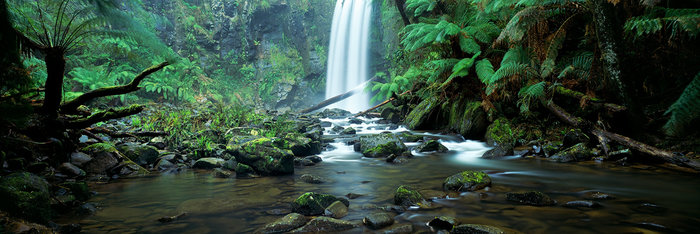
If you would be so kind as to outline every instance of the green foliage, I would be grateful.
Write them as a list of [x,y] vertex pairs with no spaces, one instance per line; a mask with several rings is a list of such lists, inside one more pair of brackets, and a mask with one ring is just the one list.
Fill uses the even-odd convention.
[[698,73],[684,91],[675,103],[672,104],[665,113],[666,115],[670,114],[670,118],[663,128],[668,135],[673,135],[677,136],[685,132],[688,128],[692,128],[692,123],[700,118],[700,112],[697,110],[700,109],[700,73]]
[[519,99],[517,104],[518,104],[522,113],[526,113],[529,112],[532,101],[536,101],[545,95],[545,90],[546,82],[542,81],[535,84],[529,85],[522,88],[518,93]]
[[593,53],[585,51],[575,55],[569,59],[565,60],[563,68],[557,77],[560,79],[566,77],[572,77],[577,78],[582,80],[586,80],[590,79],[590,72],[593,60]]
[[444,20],[442,20],[435,24],[427,23],[420,23],[408,25],[404,29],[405,34],[402,43],[408,51],[414,51],[427,45],[435,43],[441,43],[447,41],[449,37],[457,35],[462,29],[457,25]]
[[452,73],[448,78],[441,86],[441,88],[443,88],[449,84],[455,77],[463,77],[468,75],[471,68],[474,64],[475,59],[482,53],[480,51],[473,55],[475,56],[470,58],[466,58],[461,60],[453,67],[452,72]]
[[665,28],[670,31],[671,38],[678,37],[682,35],[686,35],[692,38],[696,37],[700,31],[700,9],[674,9],[657,7],[651,9],[645,14],[641,16],[628,19],[624,26],[626,32],[634,34],[635,38],[638,38],[649,34],[653,34],[658,32]]
[[409,12],[413,12],[415,17],[417,17],[429,12],[433,11],[437,5],[437,0],[409,0],[404,4],[406,4],[406,8]]

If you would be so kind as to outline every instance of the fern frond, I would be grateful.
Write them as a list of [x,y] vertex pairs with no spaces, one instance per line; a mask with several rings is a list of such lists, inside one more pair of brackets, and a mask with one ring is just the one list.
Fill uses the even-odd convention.
[[673,103],[665,113],[666,115],[670,114],[671,116],[667,123],[663,127],[665,131],[669,135],[679,135],[685,132],[685,130],[689,128],[692,123],[700,118],[700,95],[700,73],[698,73],[684,91],[675,103]]
[[518,93],[518,96],[521,98],[518,100],[518,104],[522,113],[529,112],[530,106],[533,100],[536,100],[545,95],[545,89],[546,83],[543,81],[538,83],[523,87]]
[[445,20],[440,20],[437,24],[421,23],[408,25],[404,29],[405,34],[403,39],[401,42],[408,51],[414,51],[433,43],[441,43],[447,41],[448,38],[457,34],[461,31],[460,27]]
[[478,77],[482,82],[482,83],[487,84],[487,82],[491,80],[491,78],[495,72],[492,63],[487,59],[482,59],[476,63],[476,65],[475,69]]
[[[700,32],[700,9],[677,9],[657,8],[644,15],[628,19],[624,26],[624,30],[629,33],[633,33],[637,38],[649,34],[653,34],[658,32],[666,26],[671,29],[671,37],[675,37],[682,33],[686,34],[691,37],[696,37]],[[662,13],[663,17],[656,17]]]
[[437,5],[437,1],[435,0],[407,0],[405,4],[406,4],[406,10],[410,12],[413,12],[415,17],[418,17],[424,14],[424,13],[433,11],[434,9]]
[[584,80],[588,80],[590,77],[590,72],[593,61],[593,52],[583,52],[567,60],[562,70],[557,77],[560,79],[566,77],[574,77],[578,79]]
[[540,73],[542,77],[547,77],[551,75],[554,70],[557,57],[562,46],[566,38],[567,31],[573,21],[579,14],[578,13],[569,17],[564,21],[553,35],[553,37],[550,42],[546,53],[546,57],[541,66]]
[[427,66],[431,71],[430,70],[430,75],[427,81],[428,83],[436,82],[438,78],[439,77],[443,74],[451,70],[460,60],[458,59],[454,59],[450,58],[452,59],[446,59],[436,60],[430,61],[427,65]]
[[470,58],[466,58],[461,60],[454,66],[452,70],[452,74],[449,77],[441,86],[441,88],[443,88],[448,84],[456,77],[463,77],[469,74],[469,69],[473,66],[474,62],[476,59],[481,53],[482,52],[478,52],[475,54]]

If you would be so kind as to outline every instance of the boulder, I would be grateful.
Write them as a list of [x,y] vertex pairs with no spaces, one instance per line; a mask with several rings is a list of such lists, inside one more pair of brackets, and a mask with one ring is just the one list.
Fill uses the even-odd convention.
[[225,161],[225,160],[218,158],[214,158],[211,157],[207,158],[201,158],[196,161],[195,162],[192,167],[194,168],[203,169],[211,169],[218,168],[222,167]]
[[408,151],[406,145],[395,135],[391,133],[384,133],[378,134],[365,136],[361,136],[356,144],[359,144],[359,151],[366,157],[376,158],[377,157],[384,157],[388,156],[392,154],[400,155],[404,152]]
[[581,129],[571,129],[565,133],[562,142],[564,148],[570,147],[579,143],[588,143],[590,139]]
[[570,201],[562,205],[562,206],[570,208],[594,208],[601,207],[601,204],[597,202],[593,201],[579,200],[581,201]]
[[453,102],[447,106],[451,109],[442,111],[449,111],[444,115],[449,116],[448,126],[450,130],[454,131],[469,139],[477,139],[482,137],[486,130],[488,125],[487,117],[486,113],[481,106],[481,101],[467,101],[459,100]]
[[495,147],[489,151],[495,151],[490,153],[488,152],[484,155],[488,154],[490,158],[499,158],[508,155],[513,155],[513,149],[515,145],[516,139],[512,128],[509,120],[505,118],[499,118],[489,125],[486,131],[485,138],[488,146]]
[[498,234],[515,233],[519,233],[509,229],[488,225],[478,224],[460,224],[462,225],[455,226],[451,232],[451,233],[468,234]]
[[350,127],[344,129],[339,133],[342,135],[354,135],[356,134],[356,130],[354,128]]
[[435,229],[440,230],[445,230],[450,231],[458,224],[456,219],[454,217],[446,216],[438,216],[440,217],[436,217],[429,222],[428,225],[429,226]]
[[161,160],[160,158],[154,167],[160,171],[163,171],[178,167],[176,165],[170,161],[163,158],[161,158]]
[[129,160],[124,160],[118,165],[112,169],[112,173],[117,175],[124,176],[141,176],[149,174],[148,170],[140,166],[134,162]]
[[159,156],[159,153],[157,148],[153,146],[148,145],[144,145],[136,143],[130,143],[132,142],[128,143],[122,144],[116,147],[125,156],[133,161],[138,164],[143,166],[148,165],[155,163]]
[[324,210],[324,215],[330,217],[339,219],[345,217],[348,213],[348,208],[345,204],[340,201],[335,201]]
[[300,177],[301,181],[312,184],[320,184],[325,182],[325,179],[322,178],[318,176],[309,174],[304,174]]
[[330,109],[326,109],[320,113],[320,116],[326,118],[331,118],[335,119],[344,118],[349,116],[353,114],[352,113],[348,111],[341,109],[336,108],[332,108]]
[[92,195],[92,192],[90,191],[88,186],[86,182],[66,182],[62,184],[61,183],[61,187],[67,188],[73,195],[77,199],[81,201],[85,201],[89,199]]
[[404,206],[409,206],[416,205],[425,201],[421,194],[417,191],[408,186],[402,185],[400,186],[399,186],[395,192],[394,197],[394,204]]
[[232,151],[236,159],[235,161],[248,165],[259,174],[264,175],[280,175],[293,174],[294,170],[294,155],[292,151],[284,149],[283,148],[288,147],[288,142],[284,140],[273,138],[259,138],[244,143]]
[[227,170],[224,170],[220,168],[216,168],[214,171],[213,176],[217,178],[229,178],[233,176],[233,173]]
[[474,191],[482,189],[490,185],[491,183],[491,179],[486,173],[479,171],[464,171],[453,175],[445,179],[443,183],[443,190],[460,191]]
[[310,138],[305,137],[298,134],[294,134],[290,133],[283,139],[287,141],[289,145],[288,147],[292,152],[296,156],[300,157],[313,155],[321,153],[322,148],[321,146],[321,142],[317,140],[313,140]]
[[555,154],[550,157],[550,159],[559,162],[568,162],[583,161],[591,159],[595,154],[591,149],[586,146],[586,143],[579,143]]
[[392,228],[383,232],[386,234],[405,234],[414,233],[414,229],[412,224],[402,224],[404,225],[399,225]]
[[42,223],[48,222],[51,217],[50,197],[49,190],[49,185],[43,178],[27,172],[17,172],[1,178],[0,181],[0,202],[0,209],[9,213],[14,216],[35,222]]
[[368,228],[373,229],[379,229],[390,226],[394,223],[394,220],[392,216],[387,213],[381,212],[376,212],[366,216],[363,218],[363,222]]
[[61,164],[58,168],[59,171],[69,176],[80,177],[86,176],[86,172],[81,169],[78,167],[70,163],[66,162],[66,163]]
[[254,174],[254,173],[253,169],[249,166],[241,163],[237,163],[236,168],[235,166],[236,176],[237,178],[241,178],[248,177]]
[[86,162],[83,166],[86,172],[94,174],[106,174],[107,170],[117,165],[118,163],[116,156],[117,149],[113,145],[106,143],[96,143],[89,146],[82,148],[81,151],[86,153],[92,157],[92,160]]
[[436,152],[443,153],[448,151],[448,148],[441,144],[439,141],[435,140],[430,140],[416,147],[417,152]]
[[536,206],[551,206],[556,204],[556,201],[552,200],[549,196],[541,192],[535,191],[531,191],[527,192],[510,192],[506,193],[506,200],[516,203],[521,204]]
[[291,206],[293,212],[299,213],[305,215],[318,215],[323,214],[326,208],[327,207],[336,201],[341,201],[345,206],[349,206],[349,201],[345,199],[341,198],[336,198],[335,196],[328,194],[318,194],[311,192],[307,192],[299,197],[293,202]]
[[92,158],[92,157],[82,152],[74,152],[71,154],[70,163],[71,163],[76,166],[80,166],[79,167],[88,162],[93,159]]
[[423,136],[419,135],[415,135],[410,132],[406,132],[408,131],[399,133],[399,139],[404,142],[417,142],[423,140]]
[[157,149],[161,150],[165,149],[166,145],[165,140],[164,138],[159,136],[160,137],[155,137],[150,140],[148,144],[150,146],[156,147]]
[[300,228],[293,230],[292,233],[330,233],[339,232],[347,230],[354,228],[358,226],[357,224],[352,222],[326,217],[321,216],[313,219],[307,223],[307,224]]
[[295,229],[303,226],[307,222],[307,218],[303,215],[296,213],[291,213],[264,226],[260,232],[263,233],[282,233],[291,231]]
[[409,129],[435,129],[436,124],[435,121],[429,121],[436,113],[436,108],[439,108],[440,104],[439,99],[434,96],[424,100],[415,107],[406,117],[405,122]]

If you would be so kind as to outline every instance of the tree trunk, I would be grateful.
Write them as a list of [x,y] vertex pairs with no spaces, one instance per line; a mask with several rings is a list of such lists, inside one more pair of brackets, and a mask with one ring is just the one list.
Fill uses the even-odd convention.
[[58,109],[62,100],[62,92],[66,61],[64,57],[65,52],[63,48],[57,48],[49,48],[45,50],[45,61],[47,68],[47,79],[45,83],[45,96],[42,107],[45,114],[52,118],[57,117],[58,113]]
[[601,54],[601,59],[603,63],[603,69],[609,84],[613,88],[609,91],[616,94],[618,99],[625,105],[630,105],[628,90],[624,82],[621,58],[622,55],[621,50],[620,36],[621,28],[616,26],[613,5],[605,0],[592,0],[593,4],[593,18],[595,25],[598,44]]
[[409,19],[405,12],[405,0],[395,0],[395,2],[397,9],[399,12],[401,16],[405,26],[410,25],[411,23],[409,20]]

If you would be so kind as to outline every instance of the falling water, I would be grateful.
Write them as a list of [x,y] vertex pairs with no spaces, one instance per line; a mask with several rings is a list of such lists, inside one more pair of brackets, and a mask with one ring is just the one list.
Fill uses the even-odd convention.
[[[331,42],[329,50],[326,89],[326,98],[328,98],[344,93],[360,85],[366,81],[368,76],[368,69],[369,33],[371,10],[371,0],[338,0],[336,6],[332,23]],[[369,108],[369,93],[362,92],[329,107],[335,108],[339,108],[355,112],[361,111]]]

